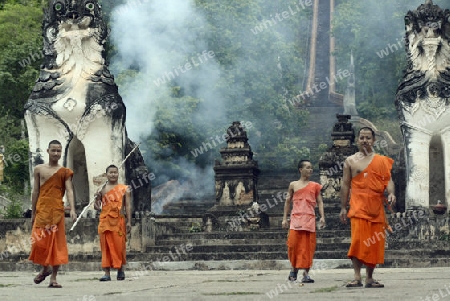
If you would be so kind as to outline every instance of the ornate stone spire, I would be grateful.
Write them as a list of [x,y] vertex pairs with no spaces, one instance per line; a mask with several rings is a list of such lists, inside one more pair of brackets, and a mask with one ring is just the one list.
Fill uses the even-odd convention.
[[257,161],[253,160],[253,153],[249,144],[246,132],[239,121],[234,121],[227,131],[227,147],[220,149],[222,160],[216,160],[214,169],[215,173],[216,189],[216,199],[220,205],[230,206],[231,205],[247,205],[257,200],[256,185],[259,172]]
[[348,78],[348,82],[343,102],[344,106],[344,111],[343,115],[351,115],[351,121],[356,121],[360,118],[358,113],[356,109],[355,98],[355,76],[353,55],[351,52],[350,63],[350,68],[349,66],[350,75]]

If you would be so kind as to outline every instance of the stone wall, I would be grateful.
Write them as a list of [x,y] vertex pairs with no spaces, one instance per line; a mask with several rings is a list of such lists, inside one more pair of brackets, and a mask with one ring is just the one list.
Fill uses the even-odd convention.
[[[390,244],[396,244],[402,249],[415,249],[415,244],[420,245],[424,243],[439,244],[446,244],[450,239],[449,227],[450,219],[448,214],[436,215],[427,208],[401,213],[389,214],[387,219],[393,232],[378,233],[389,237]],[[157,240],[168,234],[189,233],[194,225],[202,225],[202,217],[164,216],[145,216],[144,218],[132,220],[132,233],[128,236],[127,245],[127,252],[138,254],[145,253],[148,247],[158,245]],[[31,246],[31,223],[30,219],[9,219],[0,221],[0,261],[7,260],[9,256],[26,260],[30,252]],[[97,233],[98,220],[93,218],[80,219],[77,226],[73,231],[69,231],[72,223],[66,219],[66,235],[68,244],[69,254],[78,256],[100,254],[100,248],[99,237]],[[328,226],[332,225],[334,221],[341,226],[337,216],[331,215],[328,219]],[[274,229],[279,229],[279,225],[269,225]],[[194,229],[201,232],[207,229]],[[341,227],[332,227],[338,229]]]
[[388,219],[393,232],[388,235],[395,240],[402,241],[414,240],[429,241],[446,241],[450,240],[449,231],[449,223],[450,219],[448,214],[440,215],[435,214],[426,208],[423,209],[409,210],[403,213],[398,213],[390,215]]
[[[31,248],[31,219],[22,219],[6,219],[0,220],[0,260],[4,259],[12,254],[23,254],[25,259],[25,255],[29,255]],[[97,230],[98,224],[98,220],[94,218],[82,218],[73,231],[69,231],[73,223],[66,218],[65,225],[67,243],[68,243],[69,254],[73,255],[90,254],[94,254],[100,251],[100,247],[99,236]],[[131,233],[127,238],[127,250],[141,252],[143,249],[142,228],[142,224],[141,220],[133,220]]]

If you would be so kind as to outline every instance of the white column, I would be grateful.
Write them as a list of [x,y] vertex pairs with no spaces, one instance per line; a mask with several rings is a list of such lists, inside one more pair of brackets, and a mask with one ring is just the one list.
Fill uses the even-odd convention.
[[441,131],[441,137],[443,153],[444,168],[445,190],[445,204],[447,208],[450,203],[450,127],[448,127]]
[[405,140],[406,172],[406,183],[405,204],[406,210],[415,208],[416,207],[429,207],[429,148],[432,135],[431,132],[426,132],[410,125],[403,124],[402,129],[404,133]]

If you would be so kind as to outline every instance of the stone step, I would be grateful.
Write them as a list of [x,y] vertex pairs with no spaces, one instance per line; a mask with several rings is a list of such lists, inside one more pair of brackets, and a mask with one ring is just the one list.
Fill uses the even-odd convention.
[[[220,229],[223,233],[246,232],[253,232],[255,233],[263,231],[275,231],[282,230],[287,234],[287,230],[283,230],[282,225],[283,215],[276,215],[274,216],[269,216],[269,220],[270,226],[256,230],[243,230],[236,227],[242,219],[242,216],[230,217],[229,220],[232,225],[230,225],[223,221],[218,225],[213,226],[213,231],[218,232]],[[189,234],[192,233],[206,233],[204,232],[195,232],[193,231],[204,230],[204,225],[202,217],[192,221],[183,221],[181,217],[179,221],[170,221],[158,222],[158,224],[170,229],[169,233]],[[317,236],[321,232],[327,229],[334,229],[334,231],[350,231],[350,227],[349,224],[342,224],[339,219],[339,217],[330,217],[326,219],[326,228],[322,230],[317,230]],[[316,222],[320,221],[317,217]]]
[[170,203],[164,206],[164,215],[179,215],[181,214],[190,216],[194,216],[206,213],[210,208],[214,206],[216,201],[212,198],[205,200],[182,200],[175,203]]
[[[175,261],[198,260],[231,260],[254,259],[262,260],[265,259],[287,259],[287,251],[284,245],[275,251],[257,252],[240,251],[236,252],[203,252],[201,251],[195,252],[196,248],[189,251],[189,248],[179,248],[178,252],[173,250],[165,249],[164,252],[156,253],[127,252],[127,261]],[[400,260],[409,260],[423,262],[434,262],[446,260],[450,263],[450,250],[391,250],[387,249],[385,252],[385,261]],[[348,249],[338,250],[322,250],[318,249],[315,253],[315,259],[348,259],[347,255]],[[92,262],[101,261],[101,251],[89,254],[83,254],[69,255],[69,262]],[[0,264],[4,264],[22,262],[27,262],[29,254],[19,253],[10,256],[0,261]],[[169,258],[164,258],[166,256]]]
[[[168,218],[161,216],[157,216],[157,222],[162,225],[165,225],[171,229],[173,233],[189,233],[194,230],[197,230],[192,228],[204,227],[203,223],[205,215],[200,215],[196,217],[187,217],[183,215],[178,215]],[[335,231],[350,231],[350,222],[347,218],[347,224],[343,224],[340,220],[339,214],[340,212],[340,208],[337,207],[329,209],[325,208],[326,229],[332,229]],[[271,230],[281,230],[282,228],[283,212],[272,212],[269,210],[265,211],[268,215],[270,227],[252,231],[253,232]],[[236,211],[236,215],[228,217],[228,220],[232,222],[235,221],[234,226],[228,229],[228,225],[222,220],[219,225],[214,226],[212,230],[216,231],[220,229],[227,233],[233,232],[237,232],[236,225],[238,225],[241,220],[247,216],[245,214],[238,215]],[[390,223],[392,227],[397,224],[401,225],[401,229],[407,231],[409,226],[410,225],[404,226],[400,219],[392,217],[388,215]],[[318,223],[319,219],[318,210],[316,210],[316,220]],[[214,213],[208,213],[208,216],[214,216]],[[247,217],[252,217],[250,212]],[[324,230],[319,230],[318,233],[319,233]],[[219,218],[215,217],[217,221]],[[401,232],[400,230],[397,234]]]
[[[185,233],[172,234],[158,235],[156,240],[159,241],[182,240],[216,240],[220,239],[224,240],[237,239],[281,239],[285,240],[287,236],[287,230],[281,229],[280,230],[256,231],[241,231],[219,232],[207,232]],[[350,230],[345,230],[321,230],[316,232],[317,238],[350,238]]]
[[[289,271],[290,267],[290,263],[286,258],[271,260],[207,260],[209,261],[199,260],[169,261],[165,262],[151,260],[133,261],[128,258],[126,269],[127,277],[139,276],[153,270],[173,271],[188,270],[283,270]],[[450,258],[444,258],[410,258],[387,258],[382,265],[378,265],[377,268],[415,268],[438,267],[450,267]],[[67,265],[62,265],[60,269],[61,274],[71,271],[101,271],[101,262],[100,258],[94,261],[81,261],[71,257]],[[351,262],[348,258],[342,259],[323,259],[315,258],[311,272],[311,276],[320,271],[339,268],[352,268]],[[21,261],[17,258],[10,262],[0,262],[0,271],[33,271],[38,272],[39,266],[26,261]]]
[[[227,240],[219,239],[213,239],[181,240],[158,241],[156,245],[161,246],[169,247],[182,245],[188,242],[193,245],[198,246],[212,246],[235,245],[271,245],[269,244],[281,245],[286,244],[286,238],[281,238],[279,239],[225,239]],[[350,238],[317,238],[317,245],[324,244],[346,243],[349,244],[350,242]]]
[[[237,245],[241,244],[252,245],[267,245],[285,243],[287,238],[286,233],[282,232],[233,232],[231,233],[201,233],[164,235],[163,237],[158,236],[157,243],[158,246],[172,246],[184,243],[190,243],[194,245]],[[415,239],[404,240],[387,237],[386,242],[386,249],[405,250],[444,250],[448,248],[448,242],[439,240],[433,241],[427,241]],[[351,240],[350,235],[350,231],[339,231],[338,235],[333,235],[333,231],[322,231],[317,233],[317,243],[318,249],[321,245],[334,244],[349,244]],[[368,240],[368,244],[376,242],[376,237],[371,241]]]
[[[226,244],[222,242],[219,244],[206,244],[200,241],[196,241],[165,245],[148,246],[145,251],[148,253],[160,253],[167,252],[171,250],[175,251],[181,247],[190,244],[192,247],[192,252],[217,253],[223,253],[246,252],[254,253],[261,252],[282,252],[286,250],[286,244],[285,240],[281,240],[277,242],[271,241],[267,243],[256,244],[252,243],[238,243],[240,242]],[[437,245],[430,247],[422,242],[405,242],[397,243],[388,241],[386,250],[396,252],[400,251],[399,254],[407,254],[408,251],[412,253],[417,251],[417,254],[429,254],[429,256],[450,256],[450,251],[446,243]],[[325,241],[318,243],[316,249],[317,251],[348,250],[350,244],[350,240],[342,239],[339,243],[339,239],[336,241],[329,240],[330,242]]]
[[[267,244],[214,244],[210,245],[206,244],[202,244],[196,245],[194,240],[193,242],[187,242],[177,245],[163,245],[149,246],[145,249],[147,253],[162,253],[170,251],[176,252],[177,249],[179,249],[188,244],[192,246],[192,253],[227,253],[246,252],[250,253],[271,252],[286,252],[286,241],[281,241],[277,243],[272,242]],[[335,243],[323,243],[317,246],[317,250],[348,250],[349,244],[348,242],[342,243],[333,242]]]

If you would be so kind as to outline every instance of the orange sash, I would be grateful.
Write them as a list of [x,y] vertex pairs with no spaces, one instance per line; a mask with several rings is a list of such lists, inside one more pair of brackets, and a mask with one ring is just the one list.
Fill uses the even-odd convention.
[[125,195],[128,185],[118,184],[104,195],[102,199],[102,211],[100,215],[100,219],[98,228],[98,232],[100,235],[100,242],[102,254],[102,268],[113,268],[120,269],[126,262],[126,236],[125,217],[120,213],[123,202],[123,196]]
[[39,189],[39,197],[36,206],[35,226],[40,227],[49,227],[58,224],[60,220],[64,217],[64,204],[62,198],[65,192],[65,181],[70,177],[72,177],[73,173],[70,169],[64,168],[60,168],[57,172],[50,177]]
[[350,218],[355,217],[361,218],[373,222],[385,222],[385,216],[383,203],[384,201],[384,192],[392,175],[390,172],[394,161],[390,158],[376,154],[375,155],[371,162],[367,167],[367,168],[351,179],[351,189],[350,208],[347,216]]
[[64,222],[64,208],[62,198],[65,192],[65,181],[74,175],[70,169],[64,168],[60,168],[57,172],[48,179],[39,189],[39,197],[36,206],[36,212],[35,221],[33,225],[31,240],[32,244],[29,259],[35,263],[45,266],[51,265],[54,266],[68,263],[68,254]]
[[98,233],[100,234],[106,231],[121,232],[123,233],[124,229],[121,226],[120,220],[123,219],[123,215],[120,214],[123,202],[123,197],[125,194],[128,187],[127,185],[119,184],[105,194],[102,198],[102,211],[101,211],[98,229]]

